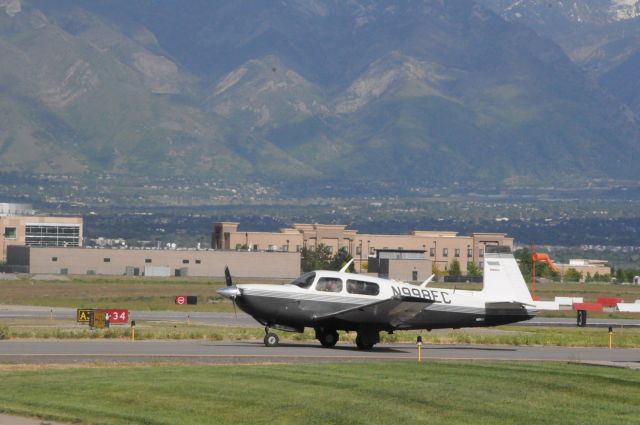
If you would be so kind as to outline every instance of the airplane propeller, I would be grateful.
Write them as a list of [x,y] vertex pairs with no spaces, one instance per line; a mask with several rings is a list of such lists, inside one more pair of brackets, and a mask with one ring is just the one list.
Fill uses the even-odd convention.
[[229,266],[225,266],[225,275],[226,287],[217,292],[226,297],[231,299],[233,304],[234,312],[235,319],[237,320],[237,311],[236,306],[235,299],[238,293],[238,288],[234,287],[230,271],[228,267]]

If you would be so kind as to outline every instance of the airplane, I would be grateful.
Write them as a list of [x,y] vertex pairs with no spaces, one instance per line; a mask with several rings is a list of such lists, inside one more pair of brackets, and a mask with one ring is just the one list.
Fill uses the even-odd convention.
[[269,284],[233,284],[229,268],[225,268],[226,286],[217,291],[222,296],[231,299],[233,303],[265,327],[264,344],[268,347],[277,346],[280,337],[269,329],[302,333],[306,327],[315,329],[315,336],[324,347],[334,347],[339,340],[339,331],[356,331],[356,346],[362,350],[369,350],[380,341],[380,332],[391,332],[403,330],[427,330],[447,328],[478,327],[495,326],[529,320],[537,313],[532,298],[513,255],[508,247],[487,247],[484,257],[484,283],[481,291],[437,288],[430,286],[433,275],[421,284],[417,285],[399,281],[346,272],[353,259],[339,271],[318,270],[306,273],[285,285]]

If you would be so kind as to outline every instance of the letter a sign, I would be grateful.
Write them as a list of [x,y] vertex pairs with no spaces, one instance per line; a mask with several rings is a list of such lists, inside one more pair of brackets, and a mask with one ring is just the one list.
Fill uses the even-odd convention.
[[91,313],[91,309],[77,309],[77,322],[82,323],[88,323],[90,320]]

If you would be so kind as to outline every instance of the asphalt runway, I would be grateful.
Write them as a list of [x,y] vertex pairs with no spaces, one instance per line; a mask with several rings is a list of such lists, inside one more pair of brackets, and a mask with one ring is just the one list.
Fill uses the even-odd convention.
[[[276,347],[265,347],[261,341],[176,341],[156,340],[152,341],[102,340],[0,340],[0,363],[41,364],[120,363],[178,363],[203,364],[308,363],[346,361],[416,361],[418,348],[412,344],[379,344],[369,351],[360,351],[352,343],[340,343],[330,350],[315,343],[283,343]],[[424,345],[421,352],[425,361],[436,359],[453,360],[537,361],[586,362],[601,362],[640,367],[640,349],[618,349],[551,347],[526,347],[485,345]]]
[[[153,321],[181,321],[185,323],[188,319],[191,323],[221,326],[263,327],[246,313],[238,311],[237,317],[232,313],[163,311],[130,311],[130,320]],[[51,314],[56,319],[76,320],[76,309],[27,306],[0,305],[0,318],[27,319],[49,318]],[[559,318],[537,317],[531,320],[514,324],[518,326],[559,326],[576,327],[576,318]],[[640,319],[609,319],[593,318],[587,320],[587,327],[607,327],[612,326],[630,328],[640,328]]]

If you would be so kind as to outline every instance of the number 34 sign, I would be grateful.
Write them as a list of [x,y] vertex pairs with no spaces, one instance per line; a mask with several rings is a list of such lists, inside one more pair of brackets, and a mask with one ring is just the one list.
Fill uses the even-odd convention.
[[128,323],[129,319],[129,314],[128,310],[120,309],[102,309],[98,311],[102,311],[106,313],[106,319],[111,323]]

